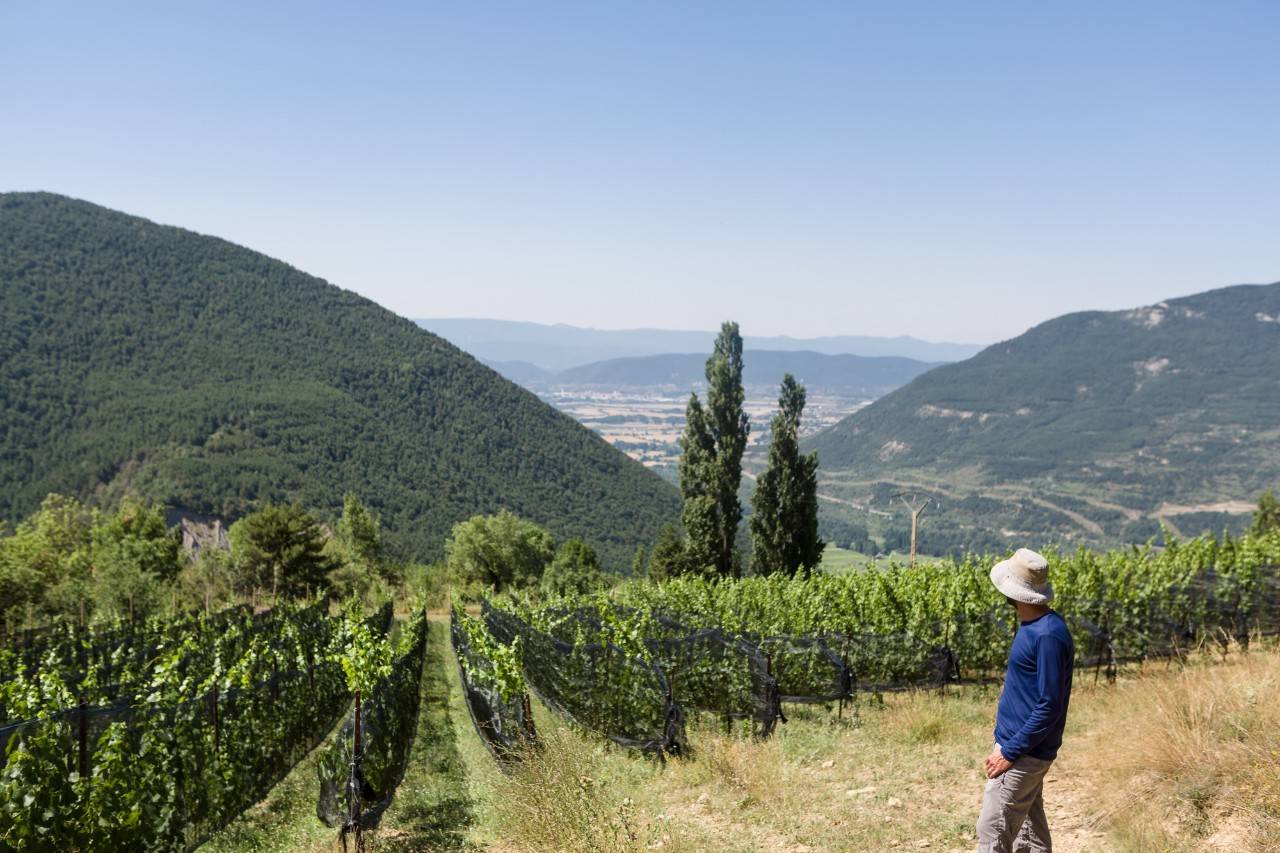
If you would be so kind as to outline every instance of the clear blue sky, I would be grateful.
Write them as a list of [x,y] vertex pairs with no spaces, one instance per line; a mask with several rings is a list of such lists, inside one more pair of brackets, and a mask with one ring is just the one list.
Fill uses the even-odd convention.
[[751,334],[911,333],[928,338],[983,342],[1010,336],[1041,320],[1070,310],[1129,306],[1227,284],[1280,278],[1280,2],[600,3],[63,3],[0,2],[0,190],[48,189],[230,239],[288,261],[409,316],[481,316],[614,327],[709,328],[732,316]]

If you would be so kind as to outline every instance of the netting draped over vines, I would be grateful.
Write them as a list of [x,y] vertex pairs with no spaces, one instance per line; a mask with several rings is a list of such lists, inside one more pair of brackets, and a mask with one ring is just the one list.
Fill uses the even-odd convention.
[[778,637],[748,638],[765,656],[771,674],[777,683],[780,701],[790,703],[813,703],[839,701],[850,698],[854,689],[853,671],[847,663],[847,659],[834,650],[824,637]]
[[343,674],[329,654],[334,624],[318,606],[298,611],[283,607],[273,618],[225,630],[241,634],[242,655],[220,659],[225,648],[209,648],[189,640],[167,650],[153,667],[145,697],[114,704],[76,704],[75,694],[54,672],[20,678],[4,686],[9,712],[27,718],[0,728],[0,848],[184,850],[192,848],[270,790],[328,731],[348,699]]
[[[485,622],[497,642],[519,643],[524,674],[532,691],[560,713],[625,745],[655,748],[662,718],[682,720],[685,710],[753,721],[756,734],[768,735],[786,702],[845,702],[858,691],[881,691],[995,677],[1002,671],[1015,626],[1014,612],[992,588],[987,573],[997,558],[973,557],[963,561],[879,568],[837,576],[747,578],[739,580],[678,579],[661,584],[635,582],[606,593],[534,604],[518,599],[485,605]],[[1248,644],[1250,636],[1280,634],[1280,532],[1240,539],[1209,537],[1105,553],[1049,554],[1056,605],[1076,636],[1077,666],[1113,669],[1119,663],[1181,654],[1201,644]]]
[[[157,667],[178,653],[188,668],[218,660],[229,660],[243,652],[243,644],[255,634],[269,629],[276,618],[292,618],[291,612],[273,610],[255,614],[247,607],[233,607],[210,615],[192,614],[167,622],[156,620],[134,623],[120,623],[88,629],[66,624],[26,633],[25,645],[0,652],[0,684],[37,675],[56,677],[81,699],[92,704],[112,704],[132,702],[140,691],[145,690]],[[217,655],[188,655],[191,646],[216,647]],[[4,691],[0,690],[0,722],[12,716],[4,706]]]
[[[320,785],[317,814],[327,825],[354,829],[353,814],[362,828],[370,828],[377,825],[404,776],[418,720],[421,676],[426,649],[428,623],[425,611],[418,611],[403,627],[399,653],[393,658],[390,674],[379,680],[369,694],[361,697],[359,724],[360,755],[355,756],[356,722],[354,708],[348,715],[339,732],[321,756],[318,769]],[[390,616],[389,604],[369,621],[381,625],[384,634]]]
[[522,609],[535,621],[562,640],[574,642],[585,636],[613,643],[656,665],[668,682],[674,701],[686,710],[706,712],[730,721],[749,720],[758,735],[767,736],[781,716],[779,685],[771,673],[769,658],[754,644],[717,628],[693,628],[668,615],[646,613],[598,599],[593,606],[569,608]]
[[102,681],[112,682],[112,667],[147,659],[167,641],[197,629],[216,631],[239,620],[270,618],[270,611],[255,615],[249,606],[242,605],[207,614],[196,612],[172,619],[121,620],[88,626],[65,622],[17,631],[0,637],[0,680],[9,680],[24,672],[56,668],[67,683],[75,683],[96,669],[105,670]]
[[[612,601],[638,611],[667,614],[690,626],[722,628],[766,647],[765,637],[819,637],[850,666],[858,689],[884,689],[911,683],[935,683],[944,678],[977,677],[1002,671],[1014,625],[1013,610],[992,590],[987,572],[998,557],[972,557],[961,562],[941,561],[912,567],[896,565],[840,575],[818,575],[804,580],[774,577],[715,582],[688,578],[661,584],[625,584]],[[1081,550],[1073,554],[1050,553],[1050,576],[1056,592],[1055,606],[1076,634],[1079,664],[1131,661],[1174,654],[1200,643],[1231,639],[1246,643],[1250,634],[1280,632],[1280,533],[1239,539],[1207,537],[1171,543],[1165,548],[1133,548],[1099,554]],[[782,683],[786,664],[775,658],[773,670]]]
[[523,655],[524,673],[528,686],[539,699],[566,718],[625,747],[652,753],[678,753],[683,736],[683,715],[662,672],[655,664],[610,642],[569,642],[536,628],[514,614],[485,604],[484,617],[486,625],[496,641],[509,645],[519,639]]
[[527,749],[538,743],[527,690],[521,670],[519,642],[504,647],[494,640],[482,621],[468,616],[455,608],[451,615],[451,639],[459,667],[459,675],[470,718],[482,742],[503,768],[507,767]]

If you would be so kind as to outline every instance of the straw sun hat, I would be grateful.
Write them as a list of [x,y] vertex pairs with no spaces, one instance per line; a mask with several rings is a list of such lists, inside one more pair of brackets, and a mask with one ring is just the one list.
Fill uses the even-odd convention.
[[1053,599],[1054,595],[1052,587],[1048,581],[1048,565],[1046,559],[1036,552],[1023,548],[1017,550],[1012,557],[995,565],[992,569],[990,575],[992,582],[1001,593],[1016,601],[1034,605],[1048,605]]

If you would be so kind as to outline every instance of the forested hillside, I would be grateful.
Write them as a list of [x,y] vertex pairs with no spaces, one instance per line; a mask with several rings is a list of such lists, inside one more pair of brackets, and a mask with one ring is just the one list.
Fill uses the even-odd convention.
[[48,193],[0,194],[0,518],[15,519],[33,510],[49,491],[76,492],[110,503],[126,492],[202,512],[235,515],[270,500],[295,500],[338,516],[345,491],[357,492],[381,517],[393,546],[421,556],[437,555],[452,523],[504,507],[545,525],[560,537],[581,537],[597,545],[609,565],[626,566],[637,544],[648,544],[679,509],[674,489],[591,433],[451,345],[371,302],[277,261],[230,243]]
[[1188,535],[1243,520],[1260,492],[1280,482],[1280,284],[1229,287],[1129,311],[1075,313],[1049,321],[1012,340],[993,345],[971,359],[932,370],[812,439],[808,447],[818,450],[828,494],[859,505],[894,511],[890,496],[904,487],[916,487],[938,497],[942,507],[925,518],[944,539],[959,529],[1005,531],[996,538],[1008,541],[1029,534],[1072,541],[1113,542],[1146,538],[1163,522]]

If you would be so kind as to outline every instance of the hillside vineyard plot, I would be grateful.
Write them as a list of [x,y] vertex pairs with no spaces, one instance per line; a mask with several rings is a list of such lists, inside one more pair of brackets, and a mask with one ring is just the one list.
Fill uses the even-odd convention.
[[[203,645],[217,644],[215,659],[232,660],[243,651],[243,645],[254,633],[270,629],[286,612],[276,608],[254,615],[248,606],[235,606],[209,616],[198,614],[172,619],[126,620],[92,627],[63,623],[19,631],[3,637],[4,644],[0,651],[0,683],[6,683],[27,674],[56,674],[68,688],[89,703],[114,702],[125,700],[148,681],[157,663],[190,635]],[[0,703],[0,723],[9,719]]]
[[[963,561],[798,579],[776,577],[713,581],[685,578],[663,584],[631,583],[613,593],[535,604],[514,600],[485,604],[483,641],[469,640],[466,668],[484,673],[486,664],[475,661],[482,648],[498,658],[487,669],[520,672],[520,679],[507,675],[504,701],[489,709],[510,732],[519,720],[501,719],[503,709],[519,708],[515,693],[526,688],[563,716],[618,743],[647,752],[678,752],[685,748],[682,725],[688,713],[723,719],[726,728],[767,736],[784,716],[785,703],[847,703],[857,694],[996,677],[1003,668],[1014,625],[1013,610],[995,599],[986,573],[996,558],[972,557]],[[1050,555],[1057,610],[1067,619],[1077,641],[1077,666],[1113,677],[1117,664],[1181,655],[1203,645],[1247,645],[1252,637],[1280,634],[1280,532],[1257,537],[1202,537],[1166,547]]]
[[[343,839],[349,831],[372,828],[377,825],[405,774],[418,716],[420,696],[419,686],[427,642],[427,616],[424,608],[416,612],[401,630],[400,647],[391,664],[389,673],[378,680],[366,696],[361,696],[336,737],[328,746],[320,762],[320,788],[317,812],[328,826],[341,826]],[[391,613],[388,609],[383,618],[389,621]]]
[[483,744],[504,770],[518,759],[523,749],[537,745],[537,734],[532,715],[527,686],[523,676],[519,640],[507,645],[496,642],[482,621],[470,616],[456,606],[451,613],[451,640],[458,666],[461,685],[469,716]]
[[[48,632],[43,653],[35,653],[42,637],[30,636],[18,652],[6,650],[0,694],[0,849],[118,849],[185,850],[197,846],[267,792],[330,731],[352,698],[342,666],[342,621],[330,617],[323,603],[300,608],[282,606],[257,616],[244,609],[151,624],[123,640],[118,629],[67,641],[67,628]],[[381,812],[402,775],[417,712],[416,696],[425,640],[425,615],[419,614],[407,626],[395,671],[371,690],[362,727],[364,764],[350,760],[350,731],[335,740],[332,776],[346,781],[349,766],[361,795],[373,790],[379,803],[357,803],[351,813]],[[363,621],[372,634],[383,638],[392,621],[389,603]]]

